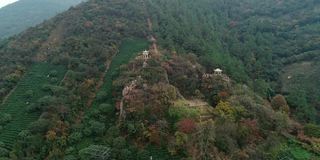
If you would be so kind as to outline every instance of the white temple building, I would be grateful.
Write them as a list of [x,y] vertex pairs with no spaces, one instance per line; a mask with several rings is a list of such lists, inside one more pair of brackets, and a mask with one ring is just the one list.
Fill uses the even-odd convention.
[[144,50],[142,54],[143,56],[144,60],[148,60],[149,58],[149,51],[145,50],[145,52]]
[[217,75],[221,75],[222,74],[222,70],[219,68],[218,68],[214,70],[214,74]]

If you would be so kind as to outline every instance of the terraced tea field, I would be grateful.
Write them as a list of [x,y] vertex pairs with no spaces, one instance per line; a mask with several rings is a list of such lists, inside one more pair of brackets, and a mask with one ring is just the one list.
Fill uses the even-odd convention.
[[16,89],[13,92],[7,99],[0,107],[0,112],[3,113],[10,114],[12,118],[8,124],[4,125],[2,130],[0,133],[0,141],[5,143],[7,149],[11,149],[19,133],[23,130],[27,128],[30,123],[37,120],[40,113],[30,112],[27,111],[28,106],[33,104],[40,98],[47,94],[41,89],[44,84],[59,84],[59,83],[63,77],[66,70],[63,66],[57,66],[45,63],[40,63],[32,66],[27,72],[17,85]]
[[[138,39],[128,39],[123,42],[119,49],[119,53],[114,57],[108,71],[105,76],[104,84],[101,89],[101,91],[103,91],[107,92],[108,97],[105,103],[109,103],[112,104],[112,84],[113,80],[117,78],[119,70],[118,70],[120,66],[127,63],[139,53],[146,49],[148,49],[148,42],[144,40]],[[99,105],[96,101],[93,106]]]

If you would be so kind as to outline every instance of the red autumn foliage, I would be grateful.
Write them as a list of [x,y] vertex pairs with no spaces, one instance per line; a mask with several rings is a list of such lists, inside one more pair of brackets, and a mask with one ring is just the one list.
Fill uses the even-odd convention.
[[238,23],[237,21],[230,21],[229,26],[232,28],[236,27]]
[[178,122],[178,130],[181,132],[188,134],[192,133],[196,130],[196,126],[195,122],[191,119],[184,119]]
[[121,102],[120,100],[118,101],[117,101],[115,105],[117,110],[120,110],[120,106]]
[[218,93],[218,95],[221,100],[225,100],[226,99],[229,97],[229,93],[225,91],[222,91]]
[[91,28],[93,25],[94,24],[90,21],[86,21],[84,24],[85,27],[87,28]]
[[149,137],[149,141],[154,144],[156,145],[160,145],[161,144],[161,140],[158,128],[154,125],[152,125],[148,127],[149,133],[150,134]]
[[245,119],[247,120],[243,120],[242,119],[241,124],[247,127],[250,131],[250,136],[251,134],[249,141],[250,143],[254,143],[254,142],[262,139],[261,134],[258,127],[258,123],[257,120],[253,120]]

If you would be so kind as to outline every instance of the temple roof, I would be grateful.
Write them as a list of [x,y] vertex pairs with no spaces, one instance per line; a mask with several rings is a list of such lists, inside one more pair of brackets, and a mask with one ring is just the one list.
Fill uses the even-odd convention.
[[217,72],[221,72],[223,71],[219,68],[218,68],[213,71]]

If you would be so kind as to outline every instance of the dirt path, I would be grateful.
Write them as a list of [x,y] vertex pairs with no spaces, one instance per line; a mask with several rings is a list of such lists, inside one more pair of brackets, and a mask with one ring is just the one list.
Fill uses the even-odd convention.
[[[150,40],[152,43],[151,49],[155,55],[159,55],[160,53],[158,49],[157,42],[157,40],[155,36],[154,35],[150,34],[149,39],[150,37]],[[153,26],[152,21],[150,17],[147,18],[148,29],[150,33],[154,32],[153,31]]]
[[4,104],[7,100],[9,96],[10,97],[11,94],[16,90],[17,86],[17,85],[12,89],[11,90],[4,98],[1,104],[1,106],[4,105]]
[[147,20],[148,24],[148,28],[151,33],[153,29],[152,30],[153,27],[152,22],[150,16]]
[[191,100],[186,100],[189,106],[193,108],[198,108],[200,111],[200,116],[199,118],[200,122],[203,122],[214,118],[213,113],[213,107],[212,107],[206,102],[200,99],[195,99]]
[[60,81],[59,86],[62,86],[62,83],[67,79],[67,75],[69,71],[67,70],[62,80]]
[[198,100],[188,100],[188,104],[192,107],[204,106],[208,106],[210,105],[206,102],[201,100],[196,99]]

